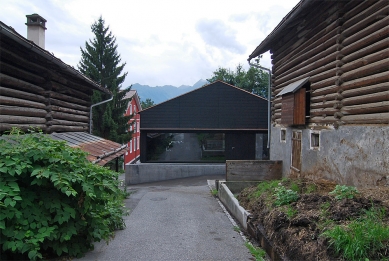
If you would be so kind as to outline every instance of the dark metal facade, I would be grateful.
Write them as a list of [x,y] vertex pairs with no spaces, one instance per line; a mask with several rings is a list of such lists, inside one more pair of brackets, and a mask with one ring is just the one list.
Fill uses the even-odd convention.
[[140,112],[141,116],[141,122],[140,127],[141,131],[157,131],[166,130],[173,131],[214,130],[218,131],[225,130],[267,130],[267,100],[261,97],[220,81],[218,81],[188,93],[165,102]]
[[141,162],[146,162],[147,144],[147,135],[153,133],[173,133],[177,132],[186,133],[209,133],[214,132],[226,134],[226,146],[225,151],[226,155],[226,159],[255,159],[255,133],[267,133],[267,100],[261,97],[220,81],[217,81],[210,84],[140,112],[141,118],[140,128],[141,134]]

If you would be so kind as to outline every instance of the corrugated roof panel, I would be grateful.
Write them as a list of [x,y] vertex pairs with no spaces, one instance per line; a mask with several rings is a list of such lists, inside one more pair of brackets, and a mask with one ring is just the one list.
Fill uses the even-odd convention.
[[108,140],[83,132],[65,132],[63,133],[53,133],[49,135],[54,139],[65,141],[68,145],[75,148],[79,148],[84,151],[88,153],[87,159],[92,162],[102,166],[111,160],[124,154],[128,145],[122,145],[118,143]]
[[309,78],[310,77],[307,77],[292,83],[286,86],[281,92],[276,95],[276,97],[281,96],[288,93],[293,93],[297,91],[299,89],[306,83],[308,82]]

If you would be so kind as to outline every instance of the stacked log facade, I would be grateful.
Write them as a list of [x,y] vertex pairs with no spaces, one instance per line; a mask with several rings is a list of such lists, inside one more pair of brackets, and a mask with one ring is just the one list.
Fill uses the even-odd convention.
[[273,67],[272,94],[273,98],[272,109],[272,121],[276,126],[281,124],[281,97],[275,97],[285,86],[302,78],[310,77],[310,111],[307,123],[317,125],[331,125],[336,126],[352,124],[384,124],[389,122],[389,78],[388,74],[389,66],[389,38],[389,7],[386,0],[382,1],[317,1],[296,27],[295,25],[271,50]]
[[[276,28],[256,49],[250,56],[249,60],[269,50],[272,54],[271,140],[270,149],[270,160],[283,160],[283,176],[297,176],[315,179],[328,179],[338,183],[361,187],[381,185],[389,185],[389,149],[388,145],[389,129],[389,6],[387,0],[352,0],[348,1],[336,0],[302,0],[283,20]],[[306,88],[305,101],[305,123],[287,121],[288,117],[295,117],[296,107],[288,107],[288,97],[294,98],[295,104],[297,95]],[[291,90],[296,82],[308,78],[310,82]]]
[[[41,130],[46,133],[70,131],[89,131],[89,111],[94,87],[81,79],[73,75],[56,63],[51,62],[46,58],[58,59],[49,53],[44,57],[15,42],[14,40],[6,37],[1,37],[0,51],[1,55],[0,64],[0,132],[9,131],[12,127],[16,127],[26,130],[32,128],[36,128]],[[35,46],[31,43],[31,48],[39,48]],[[69,65],[63,64],[65,67]]]

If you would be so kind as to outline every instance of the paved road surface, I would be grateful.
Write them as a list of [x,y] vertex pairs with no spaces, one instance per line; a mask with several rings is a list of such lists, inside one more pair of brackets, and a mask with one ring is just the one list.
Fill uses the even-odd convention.
[[186,260],[202,260],[206,261],[217,260],[254,260],[245,246],[242,237],[235,231],[230,221],[216,200],[211,194],[206,179],[223,179],[225,176],[203,176],[198,177],[129,186],[128,190],[135,191],[126,202],[126,206],[131,209],[130,215],[124,218],[127,226],[125,230],[117,231],[115,237],[108,245],[103,242],[97,243],[94,251],[87,253],[85,257],[76,260],[167,260],[171,261]]

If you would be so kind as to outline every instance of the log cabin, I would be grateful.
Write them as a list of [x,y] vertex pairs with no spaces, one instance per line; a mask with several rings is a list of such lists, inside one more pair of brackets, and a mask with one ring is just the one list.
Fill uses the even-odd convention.
[[331,180],[341,184],[363,187],[389,184],[389,33],[389,6],[387,0],[371,0],[365,1],[301,0],[266,38],[258,45],[248,58],[248,62],[270,50],[272,60],[271,99],[271,129],[270,160],[283,160],[283,177],[302,177]]
[[12,28],[0,21],[0,135],[16,127],[24,131],[33,128],[38,129],[58,140],[65,140],[71,147],[79,147],[89,153],[88,160],[104,166],[108,161],[117,158],[125,153],[126,146],[89,134],[90,125],[91,98],[94,90],[109,94],[110,92],[75,69],[62,61],[45,49],[45,40],[46,20],[37,14],[27,15],[27,38],[23,37]]

